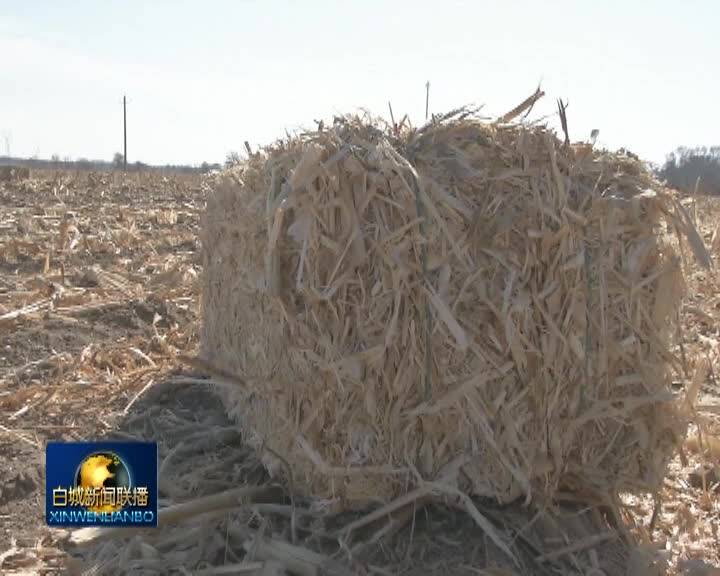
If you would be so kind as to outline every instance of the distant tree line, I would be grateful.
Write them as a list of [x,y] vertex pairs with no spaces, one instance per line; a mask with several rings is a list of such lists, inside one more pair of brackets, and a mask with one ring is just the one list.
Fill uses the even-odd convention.
[[[123,169],[123,157],[122,153],[116,153],[112,161],[96,160],[81,158],[74,160],[67,158],[62,159],[57,155],[53,155],[50,159],[28,158],[23,158],[0,156],[0,166],[6,165],[26,166],[32,169],[42,169],[96,171],[109,171]],[[205,173],[222,169],[222,165],[218,163],[211,163],[204,162],[198,166],[169,164],[163,165],[150,165],[139,161],[127,164],[127,170],[135,172],[140,171],[163,171],[177,173]]]
[[[695,192],[696,186],[699,194],[720,195],[720,146],[704,147],[680,147],[668,155],[664,164],[655,170],[656,175],[667,182],[669,186],[688,193]],[[53,155],[51,159],[23,158],[0,156],[0,166],[12,165],[40,169],[99,171],[123,170],[123,155],[117,152],[111,161],[93,160],[82,158],[75,160],[68,158],[61,159],[58,155]],[[170,164],[162,165],[149,165],[138,161],[127,165],[127,171],[147,171],[183,173],[206,173],[231,167],[241,162],[243,158],[237,151],[227,153],[224,164],[203,162],[199,166]],[[249,155],[249,146],[245,144]]]
[[668,155],[666,161],[657,171],[658,176],[665,180],[672,187],[688,193],[694,192],[697,184],[697,193],[715,195],[720,195],[720,145],[711,147],[698,147],[692,148],[680,147],[674,152]]

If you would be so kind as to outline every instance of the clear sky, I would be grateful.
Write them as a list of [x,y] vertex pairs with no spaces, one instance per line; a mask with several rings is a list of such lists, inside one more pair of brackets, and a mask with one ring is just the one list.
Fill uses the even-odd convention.
[[415,125],[424,120],[425,82],[430,80],[430,112],[441,112],[466,103],[485,104],[488,115],[501,115],[526,98],[541,81],[547,96],[533,110],[533,118],[555,113],[557,97],[569,100],[568,119],[571,140],[586,139],[594,127],[600,130],[599,143],[612,148],[626,147],[648,160],[659,162],[678,145],[720,145],[720,27],[720,3],[716,0],[569,0],[439,1],[381,0],[343,1],[218,0],[214,1],[0,0],[0,155],[5,155],[6,136],[12,155],[109,159],[122,148],[122,94],[128,94],[128,160],[152,163],[193,163],[222,161],[228,151],[267,143],[300,126],[313,126],[313,120],[363,108],[386,117],[389,99],[397,119],[407,112]]

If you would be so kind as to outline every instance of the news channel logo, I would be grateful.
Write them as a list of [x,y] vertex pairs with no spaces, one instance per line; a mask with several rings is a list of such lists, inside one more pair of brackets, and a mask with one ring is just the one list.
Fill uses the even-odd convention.
[[114,526],[157,527],[157,442],[48,442],[46,449],[46,520],[48,525],[56,527]]

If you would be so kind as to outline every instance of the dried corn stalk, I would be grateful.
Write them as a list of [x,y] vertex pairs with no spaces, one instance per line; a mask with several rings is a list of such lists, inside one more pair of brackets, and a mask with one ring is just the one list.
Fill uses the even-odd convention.
[[671,392],[669,339],[684,285],[676,254],[661,235],[661,218],[674,218],[673,199],[635,159],[562,144],[542,126],[485,124],[462,111],[400,136],[367,119],[337,118],[333,127],[280,143],[224,174],[210,198],[203,227],[204,267],[202,354],[216,368],[235,374],[244,382],[225,391],[225,403],[250,441],[262,451],[270,471],[284,475],[286,466],[271,454],[279,454],[291,467],[296,489],[349,507],[392,498],[407,489],[417,474],[429,479],[455,458],[464,457],[463,476],[474,493],[507,501],[520,497],[551,496],[561,489],[607,491],[652,489],[662,478],[665,462],[685,427]]

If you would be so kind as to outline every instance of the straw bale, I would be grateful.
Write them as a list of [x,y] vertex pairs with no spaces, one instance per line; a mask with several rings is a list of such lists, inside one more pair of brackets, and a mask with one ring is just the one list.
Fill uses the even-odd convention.
[[508,500],[553,497],[560,489],[586,493],[653,490],[661,482],[668,457],[685,432],[682,408],[671,393],[670,374],[677,362],[670,351],[670,339],[684,287],[679,259],[663,233],[669,222],[693,243],[690,226],[671,193],[658,184],[634,157],[563,144],[542,125],[486,123],[460,109],[417,130],[393,130],[370,118],[338,117],[332,125],[282,141],[222,174],[209,198],[201,233],[204,257],[201,354],[206,363],[235,376],[223,394],[226,407],[274,475],[291,475],[295,490],[348,508],[389,500],[405,492],[420,477],[431,481],[451,462],[461,462],[460,482],[474,494]]

